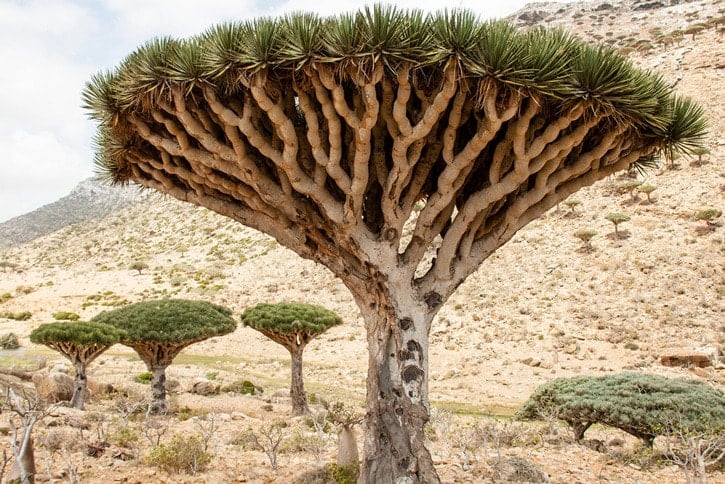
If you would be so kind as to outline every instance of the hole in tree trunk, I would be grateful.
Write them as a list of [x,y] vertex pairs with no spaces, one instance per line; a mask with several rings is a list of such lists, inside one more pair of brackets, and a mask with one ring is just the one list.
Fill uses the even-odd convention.
[[409,329],[413,326],[413,322],[411,318],[406,318],[399,319],[399,325],[401,329],[401,330],[405,331]]
[[404,382],[408,383],[412,381],[417,379],[419,376],[423,375],[423,371],[416,366],[410,366],[406,367],[403,371],[402,375]]
[[400,361],[403,361],[414,358],[414,354],[412,352],[405,350],[400,350],[399,355],[398,357]]
[[407,347],[408,351],[412,352],[416,352],[420,353],[422,348],[421,348],[420,344],[413,340],[409,340],[407,343]]
[[432,291],[425,294],[424,299],[429,309],[436,308],[442,304],[442,299],[441,295],[436,292]]

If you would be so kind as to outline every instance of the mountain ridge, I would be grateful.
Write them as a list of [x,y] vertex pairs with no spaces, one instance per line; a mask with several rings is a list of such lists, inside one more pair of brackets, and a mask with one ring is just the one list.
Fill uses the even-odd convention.
[[129,186],[123,187],[107,185],[95,178],[91,177],[82,181],[71,190],[68,195],[25,214],[10,219],[0,224],[0,249],[10,248],[49,234],[73,224],[99,219],[117,211],[142,198],[139,188]]

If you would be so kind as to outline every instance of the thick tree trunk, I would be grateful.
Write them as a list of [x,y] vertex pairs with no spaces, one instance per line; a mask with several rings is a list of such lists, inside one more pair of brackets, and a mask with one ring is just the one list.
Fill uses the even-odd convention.
[[164,414],[167,412],[165,383],[166,379],[165,371],[167,366],[157,366],[153,367],[148,367],[153,376],[152,383],[152,400],[151,400],[148,413],[154,415]]
[[83,410],[85,401],[87,396],[87,384],[86,367],[85,363],[78,362],[75,365],[76,372],[74,384],[74,392],[70,403],[73,408]]
[[364,296],[356,297],[366,323],[369,357],[367,385],[364,454],[359,482],[380,484],[436,483],[440,481],[433,464],[431,454],[425,446],[424,427],[429,418],[428,385],[428,331],[433,312],[416,305],[410,295],[400,296],[397,301],[386,300],[384,293],[373,294],[369,291]]
[[291,358],[291,376],[290,395],[292,402],[293,415],[302,415],[308,412],[308,409],[306,395],[304,390],[302,370],[302,358],[304,346],[299,347],[289,348]]

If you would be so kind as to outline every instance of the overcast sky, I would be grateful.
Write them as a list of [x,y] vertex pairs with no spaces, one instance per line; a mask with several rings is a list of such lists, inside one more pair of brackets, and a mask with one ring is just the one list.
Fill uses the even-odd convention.
[[[0,180],[0,222],[28,212],[64,196],[80,181],[93,175],[91,140],[95,129],[81,108],[80,94],[91,75],[100,70],[113,68],[136,47],[158,34],[183,37],[195,34],[220,21],[249,18],[261,15],[274,15],[297,10],[313,10],[321,14],[332,14],[355,9],[369,2],[353,0],[80,0],[0,0]],[[433,10],[449,7],[465,7],[478,11],[484,17],[503,17],[523,6],[527,0],[396,0],[395,5]]]

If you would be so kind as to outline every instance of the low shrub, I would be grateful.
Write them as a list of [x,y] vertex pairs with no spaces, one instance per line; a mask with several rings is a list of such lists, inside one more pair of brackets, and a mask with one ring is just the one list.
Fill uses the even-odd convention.
[[330,479],[339,484],[356,484],[359,473],[359,462],[353,462],[347,465],[338,465],[335,463],[328,463],[326,467],[326,475],[328,479]]
[[672,378],[634,373],[623,373],[599,377],[585,376],[570,378],[558,378],[538,387],[535,391],[516,413],[515,418],[522,420],[540,419],[545,415],[554,415],[568,423],[574,431],[577,440],[581,440],[591,424],[599,423],[620,429],[643,440],[650,447],[656,436],[680,432],[688,433],[716,429],[725,429],[725,394],[700,381],[683,378]]
[[59,321],[63,320],[68,321],[76,321],[80,319],[79,315],[73,312],[64,311],[60,311],[58,312],[57,312],[52,315],[55,320],[59,320]]
[[200,435],[196,434],[187,436],[180,434],[175,434],[168,444],[162,444],[154,446],[146,459],[147,463],[161,468],[170,473],[186,473],[192,475],[205,470],[208,466],[212,458],[212,454],[206,451],[204,441]]
[[258,395],[263,393],[264,391],[262,387],[256,385],[250,381],[246,380],[238,380],[222,387],[220,391],[227,393],[234,393],[254,395]]
[[33,314],[27,311],[15,313],[11,312],[0,312],[0,318],[9,319],[19,321],[26,321],[30,319]]
[[144,384],[149,384],[153,379],[153,374],[150,372],[144,372],[137,375],[134,379],[134,381]]
[[20,347],[19,341],[17,335],[11,332],[0,336],[0,348],[7,350],[10,349],[16,349]]
[[139,436],[133,428],[126,426],[119,428],[114,434],[112,438],[113,442],[117,445],[121,447],[131,447],[139,440]]

